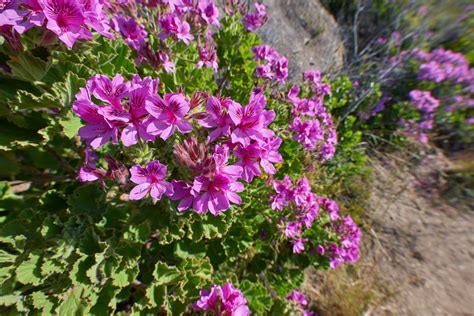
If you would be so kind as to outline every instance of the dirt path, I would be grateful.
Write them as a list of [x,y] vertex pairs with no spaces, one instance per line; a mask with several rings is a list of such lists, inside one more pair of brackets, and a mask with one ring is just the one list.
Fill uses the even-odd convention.
[[395,292],[386,302],[372,311],[371,315],[474,315],[474,211],[458,210],[446,204],[437,195],[435,189],[431,190],[426,184],[436,179],[436,172],[443,168],[446,160],[437,155],[427,157],[424,164],[411,170],[406,165],[404,170],[391,159],[384,159],[374,164],[375,174],[371,204],[373,208],[369,216],[371,220],[373,232],[368,244],[370,256],[380,273],[380,277]]

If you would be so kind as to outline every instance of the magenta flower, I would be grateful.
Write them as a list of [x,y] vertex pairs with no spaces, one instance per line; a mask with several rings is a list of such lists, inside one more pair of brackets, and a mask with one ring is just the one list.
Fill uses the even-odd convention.
[[235,128],[231,134],[231,139],[233,143],[239,143],[245,146],[249,145],[251,140],[262,141],[263,139],[263,122],[264,124],[263,110],[266,104],[265,96],[261,93],[252,94],[248,105],[244,107],[237,103],[233,103],[229,104],[229,115],[235,126]]
[[213,68],[216,73],[218,71],[217,56],[216,50],[207,43],[205,47],[200,47],[199,50],[199,57],[200,59],[198,63],[196,64],[197,68],[201,69],[204,66],[209,68]]
[[200,196],[194,199],[193,207],[197,213],[203,213],[208,210],[216,216],[230,207],[230,202],[237,204],[241,204],[241,199],[237,193],[241,192],[245,189],[241,183],[237,181],[241,176],[242,172],[242,167],[235,165],[228,165],[228,153],[229,149],[225,146],[220,146],[216,145],[213,156],[215,167],[208,175],[199,176],[194,180],[193,187],[194,191],[199,192]]
[[277,137],[273,137],[271,138],[265,138],[261,144],[260,142],[260,164],[266,173],[271,174],[275,174],[276,170],[273,164],[277,164],[282,162],[283,160],[278,150],[282,142],[281,138]]
[[237,149],[233,152],[236,157],[240,159],[235,165],[241,166],[243,170],[242,175],[242,179],[249,183],[252,182],[253,178],[261,174],[261,172],[258,161],[261,154],[260,148],[256,142],[252,144],[247,146],[238,145]]
[[190,25],[186,21],[182,21],[179,17],[171,13],[167,15],[159,21],[160,27],[162,28],[162,32],[157,36],[163,40],[170,36],[174,36],[177,39],[183,41],[187,45],[189,45],[190,41],[194,39],[193,35],[189,33],[190,29]]
[[139,51],[146,46],[146,38],[148,34],[143,26],[137,23],[133,17],[126,17],[119,15],[115,15],[113,18],[113,22],[115,30],[119,33],[128,45],[138,51]]
[[300,238],[298,239],[294,239],[293,242],[293,253],[298,254],[303,252],[304,250],[304,244],[309,240],[306,238]]
[[91,85],[90,89],[93,95],[98,99],[108,103],[116,107],[117,108],[121,108],[120,101],[128,94],[129,86],[124,82],[124,78],[119,74],[116,74],[112,80],[104,75],[96,75],[90,79]]
[[114,144],[118,143],[118,128],[115,126],[110,124],[99,111],[100,108],[93,104],[90,100],[90,95],[86,88],[81,88],[79,93],[76,96],[76,100],[73,105],[73,111],[83,120],[89,124],[80,128],[78,133],[81,138],[85,140],[92,148],[96,149],[108,142],[111,138]]
[[244,25],[247,30],[255,32],[258,29],[263,26],[263,25],[267,20],[268,18],[266,10],[264,5],[259,3],[255,3],[255,6],[256,12],[252,13],[247,13],[244,17]]
[[183,212],[188,209],[193,205],[195,197],[198,197],[197,192],[194,191],[192,185],[180,180],[172,180],[173,190],[173,194],[169,196],[171,200],[181,200],[177,208],[179,212]]
[[199,0],[198,3],[198,7],[201,17],[206,23],[219,27],[220,25],[218,18],[219,12],[217,6],[215,5],[213,0]]
[[192,125],[184,119],[184,118],[190,109],[189,101],[181,94],[166,94],[163,99],[159,96],[151,96],[146,103],[146,110],[156,119],[151,121],[147,128],[147,132],[153,135],[159,135],[164,140],[168,139],[177,129],[182,133],[188,133],[192,131]]
[[284,207],[288,205],[293,198],[293,189],[291,188],[292,184],[291,180],[287,174],[283,180],[274,180],[273,185],[274,189],[277,194],[272,197],[272,204],[271,206],[273,210],[277,210],[281,211]]
[[85,19],[83,14],[83,10],[78,2],[73,0],[39,0],[39,3],[43,9],[43,11],[47,20],[47,28],[57,34],[59,38],[71,49],[75,42],[78,38],[86,39],[92,38],[92,33],[84,27]]
[[98,160],[98,156],[95,152],[91,151],[89,147],[84,150],[85,156],[85,163],[80,169],[78,178],[80,182],[92,182],[100,179],[104,179],[106,176],[106,170],[99,168],[97,168],[96,164]]
[[130,92],[128,104],[127,105],[130,118],[126,125],[122,131],[121,138],[122,142],[126,147],[131,146],[137,143],[139,138],[143,140],[148,141],[154,140],[154,136],[147,132],[147,126],[145,118],[148,114],[145,108],[145,105],[148,94],[148,89],[145,87],[134,90]]
[[319,141],[323,140],[323,132],[321,128],[318,120],[307,120],[303,122],[299,117],[296,117],[291,124],[288,129],[294,132],[293,138],[302,144],[305,149],[311,149],[309,150],[315,149]]
[[302,234],[302,226],[300,222],[292,221],[294,222],[288,222],[285,229],[285,234],[287,237],[294,238]]
[[227,283],[222,286],[212,285],[210,291],[204,290],[204,289],[200,291],[200,299],[192,305],[194,309],[200,311],[207,311],[211,312],[216,316],[246,316],[250,315],[250,311],[247,305],[247,301],[240,290],[236,289],[231,283]]
[[232,121],[229,116],[227,112],[228,108],[230,104],[235,102],[229,99],[219,99],[213,96],[207,98],[206,107],[207,116],[203,119],[199,121],[199,124],[207,128],[215,128],[209,135],[208,139],[210,143],[211,142],[222,136],[230,135],[230,128]]
[[293,301],[299,305],[303,307],[307,306],[308,304],[308,302],[305,296],[300,292],[296,290],[294,290],[287,296],[287,300],[289,301]]
[[175,63],[170,60],[168,55],[166,53],[160,52],[159,53],[159,57],[162,65],[166,73],[175,73]]
[[145,168],[138,165],[133,166],[130,170],[131,177],[131,181],[138,185],[132,189],[129,195],[129,200],[139,200],[145,197],[149,192],[151,197],[157,200],[161,199],[164,194],[169,196],[173,194],[173,187],[170,182],[165,181],[167,174],[167,167],[156,160],[147,164]]

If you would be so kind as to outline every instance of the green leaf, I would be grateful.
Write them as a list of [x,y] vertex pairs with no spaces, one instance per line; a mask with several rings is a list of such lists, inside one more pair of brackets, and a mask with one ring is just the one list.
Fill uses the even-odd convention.
[[34,56],[29,53],[21,53],[11,58],[12,59],[6,63],[10,66],[12,75],[17,78],[22,80],[29,81],[40,81],[49,69],[49,64],[41,59]]
[[65,135],[69,138],[74,138],[78,133],[79,128],[83,126],[79,117],[75,116],[72,112],[68,112],[68,114],[62,118],[59,122],[59,124],[63,127],[63,131]]
[[12,294],[3,296],[0,296],[0,306],[11,306],[15,304],[20,301],[22,297],[21,296],[20,292],[16,292],[16,294]]
[[165,263],[161,262],[157,262],[154,269],[153,276],[155,280],[154,284],[159,285],[166,285],[170,284],[175,283],[182,277],[179,271],[176,267],[171,267],[169,266]]
[[86,306],[86,302],[83,300],[81,298],[82,289],[78,288],[74,288],[67,298],[62,303],[57,310],[57,314],[63,316],[79,316],[83,315],[84,310]]
[[31,295],[33,306],[37,309],[41,310],[43,315],[50,315],[53,313],[54,305],[55,305],[51,298],[47,296],[42,292],[35,292],[31,294]]
[[180,258],[185,259],[192,257],[204,258],[206,254],[206,249],[204,244],[202,243],[195,243],[188,240],[186,239],[182,239],[184,240],[178,241],[175,245],[175,249],[174,251],[176,256]]
[[39,97],[27,91],[23,90],[18,90],[15,101],[10,101],[9,104],[14,111],[25,110],[42,110],[48,108],[60,108],[61,106],[58,99],[54,96],[48,93],[42,93]]
[[88,215],[96,219],[100,218],[100,217],[105,211],[106,207],[105,200],[104,201],[105,196],[104,192],[95,184],[89,184],[78,187],[68,199],[68,204],[72,213],[77,214],[81,214]]
[[160,307],[164,305],[165,304],[166,296],[166,287],[164,286],[160,286],[153,284],[147,288],[146,293],[146,297],[148,298],[149,302],[152,307]]
[[16,279],[20,282],[24,284],[28,284],[37,285],[41,284],[42,276],[41,278],[41,273],[40,258],[39,251],[35,252],[29,254],[28,260],[23,261],[16,269]]

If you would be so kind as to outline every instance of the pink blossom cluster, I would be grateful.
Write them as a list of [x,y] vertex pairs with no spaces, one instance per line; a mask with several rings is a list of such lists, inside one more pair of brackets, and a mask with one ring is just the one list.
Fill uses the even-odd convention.
[[221,286],[213,284],[209,291],[204,289],[200,291],[200,299],[193,304],[193,308],[198,311],[212,312],[212,315],[219,316],[245,316],[250,315],[250,311],[247,305],[247,301],[240,290],[236,288],[230,283],[226,283]]
[[154,9],[158,9],[152,12],[156,13],[159,29],[157,36],[161,41],[160,49],[155,51],[147,39],[149,32],[155,32],[154,28],[147,31],[147,25],[140,24],[135,16],[140,14],[140,10],[137,10],[135,1],[123,1],[119,4],[111,7],[114,29],[118,32],[128,45],[138,53],[137,63],[148,62],[157,69],[162,68],[168,73],[175,73],[175,64],[165,42],[168,39],[188,45],[195,39],[198,44],[199,59],[196,64],[197,68],[208,67],[217,71],[218,67],[215,47],[210,26],[219,27],[219,11],[213,0],[188,1],[184,0],[167,0],[165,1],[141,1],[141,5],[147,7],[142,11],[147,12]]
[[330,268],[334,269],[345,263],[354,263],[359,260],[360,252],[359,247],[360,249],[361,232],[359,227],[355,224],[350,215],[348,215],[339,219],[334,223],[334,229],[339,239],[339,244],[333,243],[326,247],[318,246],[317,251],[321,254],[327,251],[329,253],[330,263]]
[[418,121],[410,120],[401,120],[400,124],[404,129],[404,133],[407,135],[415,136],[420,142],[424,143],[428,143],[428,137],[426,133],[427,131],[432,129],[436,110],[440,104],[440,101],[432,96],[430,91],[412,90],[409,94],[412,104],[419,110],[421,117]]
[[473,84],[474,79],[473,74],[473,69],[469,69],[469,62],[462,53],[458,53],[440,48],[439,48],[429,52],[417,49],[414,50],[414,56],[422,63],[418,72],[418,79],[423,80],[432,81],[438,83],[445,81],[451,81],[458,84],[461,83],[468,83]]
[[307,309],[308,303],[308,301],[304,295],[304,294],[296,290],[292,290],[288,296],[286,297],[288,301],[296,305],[296,307],[299,311],[301,316],[313,316],[314,314],[313,312]]
[[[187,134],[193,131],[193,121],[197,126],[197,130],[209,132],[206,142],[200,142],[193,136],[174,146],[174,154],[176,161],[188,170],[188,179],[167,181],[167,166],[158,161],[153,161],[144,166],[135,166],[130,169],[131,181],[136,184],[129,196],[131,200],[137,200],[149,195],[157,201],[166,195],[173,200],[179,201],[178,210],[182,212],[190,208],[199,214],[209,211],[215,216],[230,208],[230,203],[241,204],[241,199],[238,194],[244,190],[241,180],[249,183],[264,170],[268,175],[277,173],[274,165],[283,161],[278,151],[282,140],[268,127],[275,118],[275,112],[266,109],[266,99],[261,90],[254,91],[251,95],[248,105],[244,106],[228,98],[219,98],[198,92],[190,101],[182,92],[160,95],[158,92],[159,80],[148,77],[142,78],[136,75],[128,82],[120,74],[111,79],[103,75],[97,75],[92,77],[78,93],[72,110],[87,124],[80,128],[78,134],[85,143],[93,149],[97,149],[110,141],[114,144],[122,143],[126,148],[141,142],[155,141],[158,137],[166,141],[175,133]],[[80,173],[80,181],[93,181],[106,179],[104,172],[95,166],[95,160],[87,159]],[[228,163],[230,159],[235,160],[233,164]]]
[[244,17],[244,21],[243,22],[246,29],[250,31],[254,32],[263,26],[266,21],[267,21],[268,17],[265,7],[262,3],[255,3],[254,5],[256,10],[254,11],[256,12],[251,12],[247,13]]
[[254,73],[255,77],[260,78],[271,81],[275,81],[280,84],[284,83],[288,75],[288,60],[286,57],[282,57],[275,49],[268,45],[260,45],[252,48],[252,51],[254,55],[254,59],[258,61],[259,63]]
[[305,249],[305,244],[309,240],[302,237],[305,229],[311,228],[314,221],[319,215],[319,200],[316,194],[312,192],[308,179],[304,177],[296,181],[294,185],[289,177],[285,176],[283,180],[275,180],[273,186],[277,194],[271,197],[272,202],[271,206],[273,210],[281,211],[286,207],[292,209],[292,215],[293,221],[286,218],[282,218],[285,225],[284,232],[285,236],[292,240],[293,247],[293,253],[302,253]]
[[305,251],[305,244],[309,242],[308,238],[303,237],[306,229],[310,229],[316,219],[322,211],[329,216],[330,224],[330,229],[337,234],[340,246],[336,243],[332,243],[328,245],[317,245],[316,252],[322,255],[326,254],[329,256],[331,267],[335,269],[340,263],[347,262],[354,262],[358,260],[359,252],[360,230],[349,216],[345,217],[341,217],[339,208],[336,202],[330,199],[323,197],[319,197],[313,192],[309,183],[308,179],[304,177],[296,181],[294,185],[289,177],[285,176],[283,180],[274,180],[273,185],[276,194],[271,197],[271,206],[273,210],[280,211],[287,207],[291,212],[290,216],[282,218],[281,221],[284,225],[284,234],[292,241],[293,247],[293,253],[301,253]]
[[[77,40],[83,39],[87,40],[93,37],[91,29],[96,31],[102,35],[110,38],[114,38],[110,28],[109,19],[106,13],[104,4],[105,0],[5,0],[0,5],[0,27],[9,27],[21,34],[34,27],[42,27],[56,34],[61,41],[71,48]],[[7,30],[2,28],[2,32]]]
[[330,85],[322,82],[320,72],[316,71],[306,71],[304,74],[304,80],[310,83],[314,96],[311,98],[299,98],[300,88],[298,85],[294,85],[290,90],[288,94],[288,99],[293,106],[292,110],[293,120],[289,127],[293,134],[293,138],[303,145],[305,149],[317,152],[320,160],[324,161],[332,159],[335,153],[337,142],[337,136],[335,127],[331,115],[323,104],[325,96],[330,94]]

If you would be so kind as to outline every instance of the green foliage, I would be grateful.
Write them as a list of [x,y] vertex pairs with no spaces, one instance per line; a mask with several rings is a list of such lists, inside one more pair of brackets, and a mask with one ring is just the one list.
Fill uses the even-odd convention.
[[[176,74],[169,74],[145,64],[139,67],[134,63],[135,53],[120,39],[110,40],[103,37],[84,43],[77,43],[77,50],[67,50],[62,46],[50,51],[38,44],[37,34],[28,32],[24,39],[25,51],[16,55],[2,48],[2,56],[12,70],[0,72],[0,83],[5,93],[0,94],[0,161],[2,182],[0,184],[0,313],[5,314],[86,315],[128,314],[139,315],[161,314],[175,315],[191,313],[190,304],[199,297],[199,291],[213,283],[220,284],[230,281],[243,292],[253,313],[259,315],[285,313],[286,295],[303,282],[303,270],[309,266],[327,270],[329,265],[328,258],[310,253],[295,256],[292,252],[289,241],[283,237],[280,218],[284,215],[271,210],[269,197],[274,193],[267,174],[255,179],[241,195],[243,202],[217,217],[210,214],[180,213],[176,210],[177,202],[168,200],[131,202],[124,193],[130,191],[130,184],[115,184],[108,180],[91,184],[82,184],[77,181],[77,173],[84,159],[77,132],[83,123],[72,113],[71,107],[76,94],[91,76],[98,74],[112,75],[119,74],[130,80],[134,74],[161,79],[160,93],[182,89],[189,96],[201,91],[220,96],[227,96],[245,105],[256,82],[253,74],[256,66],[250,49],[261,42],[258,35],[245,31],[241,23],[241,17],[237,14],[221,20],[222,28],[214,35],[221,72],[215,74],[211,68],[197,69],[198,50],[195,44],[176,43]],[[334,95],[325,101],[339,123],[340,143],[335,161],[322,167],[289,135],[288,126],[291,119],[289,104],[275,95],[267,95],[269,106],[277,115],[272,127],[283,140],[280,151],[285,161],[277,166],[277,178],[287,174],[295,180],[307,173],[321,194],[337,195],[333,188],[340,187],[350,175],[360,174],[365,162],[364,148],[360,144],[363,137],[352,114],[342,119],[345,109],[352,100],[350,81],[344,77],[333,84]],[[183,136],[176,136],[166,143],[160,140],[129,148],[109,144],[100,148],[99,166],[106,166],[105,156],[109,154],[119,158],[126,166],[155,160],[169,160],[174,144],[182,140]],[[337,242],[337,238],[326,229],[329,222],[327,216],[320,216],[307,236],[313,240]],[[176,164],[170,164],[168,170],[171,175],[189,176]],[[15,192],[13,188],[17,180],[29,185],[28,189]]]

